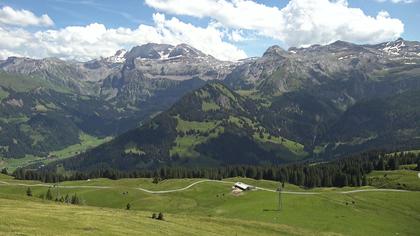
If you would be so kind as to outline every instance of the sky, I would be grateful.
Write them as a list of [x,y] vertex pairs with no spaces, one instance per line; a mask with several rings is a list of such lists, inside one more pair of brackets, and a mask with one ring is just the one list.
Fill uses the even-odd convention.
[[315,44],[327,44],[338,40],[342,40],[360,44],[371,44],[394,40],[401,37],[407,40],[420,41],[420,0],[117,0],[0,0],[0,60],[12,56],[20,56],[36,58],[55,57],[66,60],[86,61],[97,58],[111,56],[118,50],[123,48],[128,50],[134,46],[151,42],[173,44],[186,43],[221,60],[235,60],[255,56],[261,56],[268,47],[276,44],[286,49],[290,47],[304,47]]

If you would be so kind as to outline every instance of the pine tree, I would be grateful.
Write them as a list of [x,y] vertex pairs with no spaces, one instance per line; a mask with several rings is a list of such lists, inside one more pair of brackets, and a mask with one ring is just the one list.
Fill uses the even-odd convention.
[[130,210],[131,206],[131,204],[129,203],[127,203],[126,208],[126,210]]
[[379,170],[385,170],[385,164],[383,158],[379,158],[381,159],[379,161],[376,169]]
[[388,162],[389,169],[392,170],[397,170],[399,169],[399,165],[398,158],[390,158]]
[[53,198],[51,191],[51,188],[48,188],[48,190],[46,194],[46,200],[52,200]]
[[154,185],[155,184],[158,184],[159,182],[159,177],[157,176],[155,176],[153,180]]
[[152,215],[152,219],[156,219],[157,218],[156,213],[153,213]]
[[75,194],[72,196],[71,203],[71,204],[78,205],[80,204],[80,200],[78,196]]
[[367,186],[368,184],[366,175],[363,175],[362,182],[362,186]]
[[32,191],[30,187],[28,187],[26,191],[26,195],[30,197],[34,196],[32,195]]

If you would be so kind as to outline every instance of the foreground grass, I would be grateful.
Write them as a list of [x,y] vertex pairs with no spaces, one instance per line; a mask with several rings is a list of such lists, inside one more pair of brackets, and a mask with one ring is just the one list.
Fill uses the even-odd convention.
[[84,206],[82,207],[28,200],[13,200],[0,198],[0,207],[2,214],[2,218],[0,222],[0,234],[5,235],[116,235],[262,235],[300,235],[309,234],[310,232],[300,229],[284,225],[219,218],[199,217],[193,217],[165,214],[165,221],[160,221],[151,219],[151,212],[129,211],[89,207]]
[[[185,191],[161,194],[149,194],[135,188],[140,187],[152,190],[165,190],[181,188],[199,180],[197,179],[184,179],[166,180],[154,185],[151,179],[124,179],[118,180],[94,179],[90,181],[72,181],[59,184],[70,188],[52,189],[54,195],[76,194],[82,198],[85,204],[97,208],[73,207],[50,203],[58,213],[51,212],[43,216],[56,215],[65,217],[87,217],[86,221],[113,225],[124,219],[123,213],[129,215],[125,228],[155,232],[152,228],[142,228],[141,221],[149,222],[147,217],[153,212],[164,212],[168,217],[168,227],[179,227],[172,234],[197,234],[210,235],[214,234],[225,235],[267,235],[274,234],[278,235],[291,234],[317,235],[328,234],[359,235],[419,235],[417,227],[420,223],[420,192],[366,192],[343,194],[341,192],[360,188],[322,188],[311,190],[320,193],[316,195],[303,195],[283,194],[282,198],[283,206],[281,211],[277,211],[278,194],[264,191],[254,191],[235,196],[230,193],[231,184],[210,182],[200,183]],[[45,194],[47,186],[31,186],[34,196],[30,198],[25,197],[26,186],[0,185],[0,198],[7,198],[18,201],[36,200],[38,195]],[[271,181],[232,178],[225,181],[240,181],[261,187],[272,189],[278,188],[278,183]],[[0,205],[0,211],[11,211],[16,208],[22,210],[14,213],[16,217],[27,213],[21,207],[28,207],[25,203],[17,202]],[[11,180],[10,177],[0,176],[0,180],[12,183],[36,184],[39,182]],[[286,184],[286,191],[309,192],[293,185]],[[131,204],[133,212],[123,211],[127,203]],[[192,227],[185,231],[178,224]],[[83,228],[84,223],[80,224],[73,222],[78,228]],[[42,231],[43,227],[49,228],[48,224],[37,228]],[[109,231],[92,231],[97,234]],[[112,220],[108,220],[114,213],[116,217]],[[97,186],[107,187],[106,189],[94,188]],[[113,228],[104,227],[112,233]],[[77,209],[81,209],[84,213],[77,213]],[[165,228],[167,235],[171,228]],[[5,231],[0,226],[0,234]],[[18,221],[17,226],[25,223]],[[132,235],[129,231],[120,230]],[[98,220],[92,215],[98,215]],[[263,226],[264,230],[258,229]]]

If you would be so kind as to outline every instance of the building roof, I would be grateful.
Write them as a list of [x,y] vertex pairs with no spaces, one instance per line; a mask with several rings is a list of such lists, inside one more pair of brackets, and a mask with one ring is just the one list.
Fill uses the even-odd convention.
[[253,186],[245,184],[241,182],[236,182],[234,186],[239,188],[241,189],[245,189],[243,190],[248,189],[253,187]]

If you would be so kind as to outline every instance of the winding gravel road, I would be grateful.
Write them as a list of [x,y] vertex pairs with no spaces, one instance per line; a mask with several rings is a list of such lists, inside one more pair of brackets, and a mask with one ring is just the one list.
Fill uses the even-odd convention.
[[[185,187],[176,189],[164,190],[150,190],[139,187],[137,188],[130,188],[145,192],[151,194],[162,194],[178,192],[184,191],[189,189],[196,185],[207,182],[213,182],[232,185],[236,182],[229,181],[215,180],[199,180],[199,181],[192,183]],[[49,184],[26,184],[10,182],[0,181],[0,185],[16,186],[35,187],[39,186],[40,187],[56,187],[70,189],[84,188],[87,189],[111,189],[116,188],[111,186],[93,186],[95,185],[87,186],[61,186],[63,185],[58,186]],[[388,189],[359,189],[357,190],[344,191],[336,192],[331,192],[334,193],[345,194],[349,194],[365,192],[413,192],[408,190]],[[283,194],[304,195],[318,195],[323,192],[317,192],[301,191],[303,192],[295,191],[282,191]],[[277,190],[259,187],[255,187],[258,190],[277,193]]]

